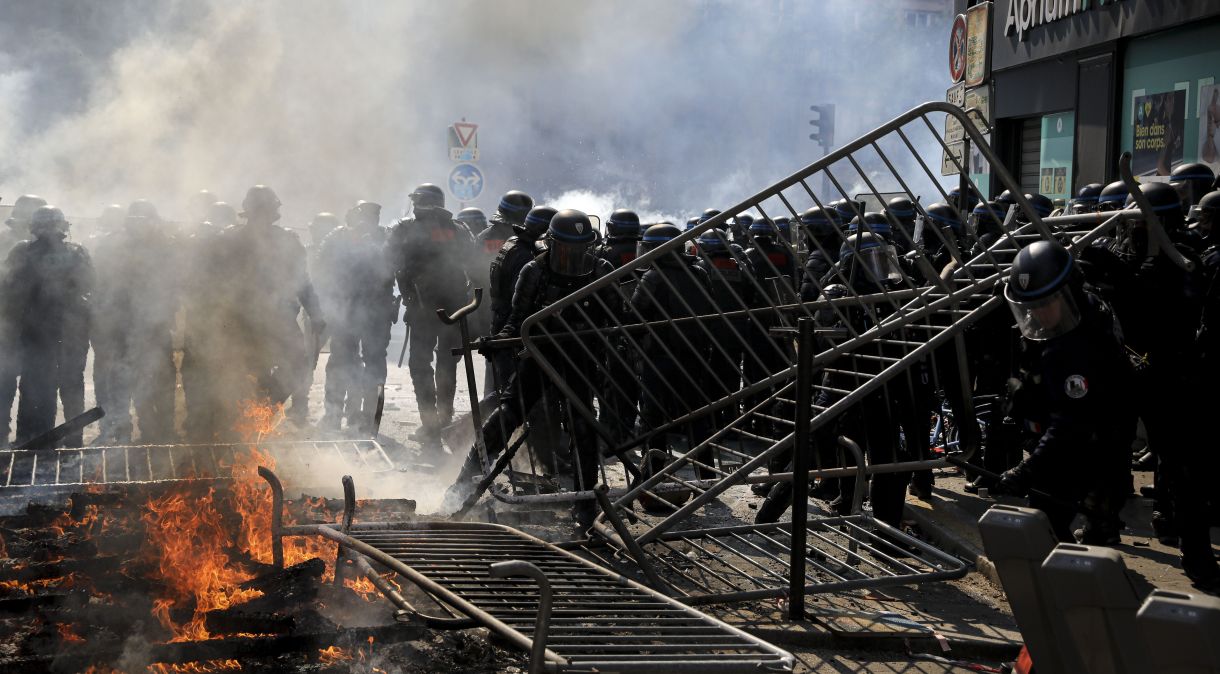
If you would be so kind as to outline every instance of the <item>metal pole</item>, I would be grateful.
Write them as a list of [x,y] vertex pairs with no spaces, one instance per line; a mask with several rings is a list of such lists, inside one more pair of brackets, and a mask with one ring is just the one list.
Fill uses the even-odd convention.
[[808,511],[808,480],[810,452],[810,435],[813,376],[814,327],[812,318],[800,317],[798,323],[795,428],[794,433],[793,478],[793,494],[792,498],[789,594],[789,619],[795,621],[804,620],[806,548]]
[[543,572],[535,565],[526,561],[513,560],[493,563],[489,568],[489,575],[493,578],[506,578],[512,576],[523,576],[531,578],[538,584],[540,596],[533,635],[530,656],[529,674],[542,674],[546,658],[546,642],[551,613],[552,593],[550,582]]

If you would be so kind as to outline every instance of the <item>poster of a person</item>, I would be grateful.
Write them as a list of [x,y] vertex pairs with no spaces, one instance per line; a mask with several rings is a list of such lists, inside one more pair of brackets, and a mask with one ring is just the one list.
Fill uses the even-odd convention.
[[1212,84],[1200,88],[1199,105],[1199,161],[1207,164],[1214,169],[1220,169],[1220,85]]

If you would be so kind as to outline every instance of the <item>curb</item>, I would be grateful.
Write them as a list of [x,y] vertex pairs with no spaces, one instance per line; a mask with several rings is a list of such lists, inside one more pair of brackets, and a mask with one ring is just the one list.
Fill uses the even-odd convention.
[[939,524],[929,516],[928,512],[920,508],[915,508],[909,505],[904,505],[904,517],[914,521],[924,535],[938,547],[974,565],[976,571],[989,581],[996,589],[1003,590],[995,565],[990,560],[974,543],[952,532]]

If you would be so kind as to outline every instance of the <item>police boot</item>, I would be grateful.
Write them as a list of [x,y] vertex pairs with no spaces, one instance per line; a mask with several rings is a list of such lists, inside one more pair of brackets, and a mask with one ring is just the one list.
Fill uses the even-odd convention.
[[454,513],[462,507],[467,499],[473,494],[477,485],[476,481],[482,474],[481,462],[476,449],[472,447],[454,482],[447,490],[443,498],[440,510],[444,513]]
[[1171,516],[1157,511],[1153,511],[1151,519],[1151,523],[1155,536],[1163,545],[1174,548],[1178,547],[1180,540],[1176,524]]
[[792,503],[792,485],[786,481],[772,485],[768,496],[759,507],[755,522],[759,524],[766,524],[775,522],[779,519]]

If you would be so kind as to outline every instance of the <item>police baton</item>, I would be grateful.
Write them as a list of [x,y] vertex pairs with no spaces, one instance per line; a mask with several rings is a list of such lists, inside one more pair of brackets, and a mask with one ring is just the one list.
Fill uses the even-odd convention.
[[[1070,502],[1034,488],[1028,488],[1027,493],[1044,500],[1053,505],[1078,512],[1089,517],[1100,518],[1100,514],[1082,504]],[[943,457],[946,462],[957,467],[975,472],[998,483],[1002,481],[1001,475],[958,458],[945,452]]]

